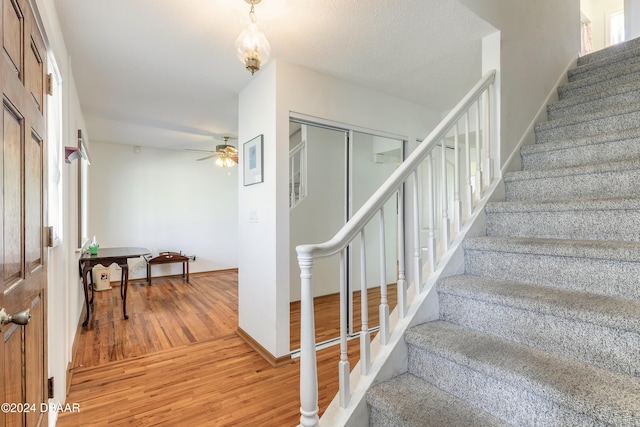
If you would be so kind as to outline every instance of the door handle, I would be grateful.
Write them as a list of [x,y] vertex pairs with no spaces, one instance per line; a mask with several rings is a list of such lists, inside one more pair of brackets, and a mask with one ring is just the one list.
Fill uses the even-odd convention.
[[0,324],[5,324],[12,323],[20,325],[27,325],[32,317],[30,313],[30,309],[26,309],[19,312],[13,315],[8,315],[3,307],[0,311]]

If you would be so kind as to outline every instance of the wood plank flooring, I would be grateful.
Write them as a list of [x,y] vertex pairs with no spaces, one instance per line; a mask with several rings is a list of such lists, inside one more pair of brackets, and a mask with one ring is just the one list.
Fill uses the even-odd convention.
[[94,306],[87,327],[81,329],[78,345],[78,351],[74,360],[74,368],[98,366],[105,363],[127,359],[155,352],[235,334],[237,327],[237,272],[233,270],[204,274],[192,274],[188,284],[180,276],[154,279],[150,287],[143,279],[129,282],[127,302],[128,320],[122,319],[122,303],[119,286],[114,286],[112,290],[95,292]]
[[[130,283],[128,307],[129,321],[122,320],[119,288],[97,293],[88,327],[83,329],[79,339],[68,403],[79,403],[80,413],[63,413],[59,415],[57,426],[174,426],[178,425],[211,426],[293,426],[299,423],[299,359],[275,370],[234,333],[237,327],[237,273],[232,271],[190,275],[190,283],[183,282],[182,278],[158,278],[150,287],[143,281]],[[337,391],[338,345],[318,352],[319,406],[322,413]],[[334,308],[329,308],[331,298],[324,297],[316,306],[319,317],[318,324],[323,326],[325,313],[336,312]],[[358,340],[350,340],[349,357],[354,365],[358,356]],[[299,325],[299,313],[293,303],[292,308],[292,323]],[[395,304],[395,288],[389,288],[390,304]],[[322,334],[333,335],[335,331],[330,327],[321,327]],[[369,304],[377,306],[380,300],[372,295]],[[299,331],[292,335],[292,347],[296,345]],[[339,303],[334,296],[333,307]]]

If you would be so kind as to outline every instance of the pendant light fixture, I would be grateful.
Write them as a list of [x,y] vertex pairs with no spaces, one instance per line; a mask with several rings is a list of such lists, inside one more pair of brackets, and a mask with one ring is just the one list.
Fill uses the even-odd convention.
[[237,56],[240,61],[245,64],[246,69],[253,74],[261,69],[259,68],[268,61],[271,49],[270,45],[263,32],[259,30],[254,10],[254,6],[262,1],[260,0],[244,0],[251,5],[249,14],[250,22],[248,27],[241,32],[235,43]]

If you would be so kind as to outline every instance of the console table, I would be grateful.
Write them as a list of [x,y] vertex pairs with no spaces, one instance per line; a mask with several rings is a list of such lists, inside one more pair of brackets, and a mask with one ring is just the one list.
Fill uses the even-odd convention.
[[151,282],[151,266],[155,264],[160,264],[173,263],[182,262],[183,273],[182,274],[184,279],[186,276],[186,282],[189,282],[189,257],[176,252],[160,252],[159,255],[150,259],[147,259],[147,279],[150,286]]
[[91,255],[88,250],[82,254],[79,260],[79,268],[83,283],[85,302],[87,308],[85,320],[82,325],[87,327],[90,311],[90,307],[93,303],[94,295],[94,290],[92,285],[91,290],[91,298],[89,301],[88,290],[88,276],[94,266],[99,265],[107,267],[115,263],[122,269],[121,285],[120,290],[123,303],[123,315],[124,319],[128,319],[126,308],[126,304],[128,284],[128,264],[127,260],[130,258],[137,258],[149,254],[149,250],[145,248],[129,247],[120,247],[118,248],[99,248],[96,255]]

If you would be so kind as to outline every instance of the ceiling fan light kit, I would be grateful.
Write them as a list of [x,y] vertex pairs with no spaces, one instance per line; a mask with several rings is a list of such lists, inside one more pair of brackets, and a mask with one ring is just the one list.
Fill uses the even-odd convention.
[[254,6],[262,1],[260,0],[244,0],[251,5],[249,14],[250,20],[249,26],[241,32],[235,43],[237,58],[244,64],[246,69],[253,75],[255,72],[260,70],[261,65],[264,65],[268,60],[270,55],[271,49],[270,45],[265,35],[257,26],[257,21],[254,10]]
[[216,157],[214,163],[218,166],[227,169],[234,167],[238,162],[238,152],[236,148],[232,145],[228,144],[230,137],[225,135],[223,138],[224,143],[216,145],[216,149],[214,154],[196,160],[199,161],[204,160]]

